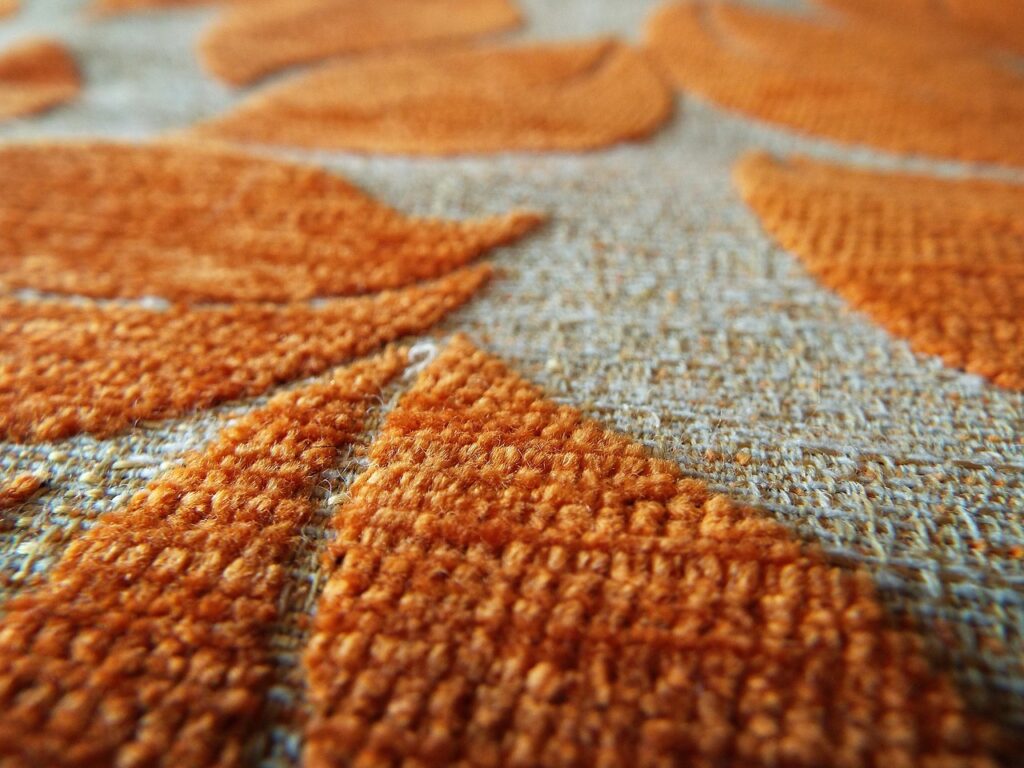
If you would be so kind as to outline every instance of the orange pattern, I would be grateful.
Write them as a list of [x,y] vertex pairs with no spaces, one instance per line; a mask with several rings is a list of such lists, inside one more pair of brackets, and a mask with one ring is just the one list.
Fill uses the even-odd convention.
[[330,295],[354,294],[407,286],[418,280],[439,277],[493,247],[516,239],[539,223],[538,215],[518,212],[486,220],[459,222],[409,218],[372,200],[344,180],[316,168],[273,161],[218,149],[184,145],[148,146],[96,143],[66,144],[9,145],[0,149],[0,163],[7,183],[0,186],[0,288],[25,288],[103,298],[156,296],[177,301],[283,301]]
[[929,669],[916,636],[887,627],[869,577],[827,565],[818,549],[796,542],[782,526],[682,478],[676,466],[648,457],[643,448],[551,402],[501,364],[459,338],[433,363],[394,409],[371,449],[371,466],[351,487],[351,500],[336,516],[337,537],[330,550],[336,569],[324,590],[305,660],[313,711],[304,758],[307,767],[376,765],[557,766],[875,766],[993,766],[985,751],[989,734],[972,720],[949,682]]
[[741,194],[757,214],[766,230],[785,248],[797,254],[813,274],[857,308],[863,310],[892,333],[908,339],[916,351],[941,356],[947,364],[988,377],[1001,386],[1024,390],[1024,186],[980,180],[946,180],[901,174],[862,171],[801,158],[781,162],[762,154],[751,154],[739,163],[735,175]]
[[201,43],[202,57],[209,70],[218,77],[235,84],[246,83],[288,66],[346,54],[355,54],[410,45],[460,40],[517,27],[522,19],[511,0],[311,0],[261,0],[236,3],[210,30]]
[[368,353],[403,335],[423,332],[470,298],[492,274],[489,266],[466,267],[436,281],[374,296],[332,300],[319,306],[256,304],[194,308],[175,305],[165,311],[141,307],[0,299],[0,438],[11,440],[52,440],[84,432],[107,437],[140,420],[171,417],[232,399],[258,395],[283,382],[320,373],[333,366]]
[[974,36],[981,42],[1006,48],[1017,53],[1024,53],[1024,6],[1017,0],[817,0],[822,5],[858,15],[866,19],[885,20],[898,23],[910,34],[919,34],[926,29],[929,34],[949,33]]
[[62,43],[43,39],[35,39],[23,42],[0,53],[0,120],[38,113],[72,100],[78,93],[81,87],[81,81],[75,61]]
[[272,662],[266,640],[287,575],[285,564],[311,511],[310,491],[319,474],[333,464],[337,448],[351,442],[362,430],[363,415],[385,383],[403,368],[404,355],[394,351],[340,372],[330,381],[281,395],[226,429],[215,443],[149,485],[122,509],[105,515],[71,547],[40,588],[10,600],[0,625],[0,760],[4,766],[240,766],[246,737],[259,726],[263,694],[270,683]]
[[43,480],[36,476],[29,474],[22,474],[11,480],[0,483],[0,511],[19,505],[28,499],[41,487]]
[[440,155],[497,152],[505,150],[589,150],[649,135],[669,117],[672,107],[671,95],[641,53],[610,39],[567,44],[552,44],[382,56],[335,64],[262,92],[229,114],[198,126],[197,135],[235,141],[404,154]]
[[718,2],[673,3],[660,10],[649,23],[649,46],[678,85],[745,114],[839,141],[865,144],[892,151],[927,154],[964,160],[1024,165],[1024,147],[1020,127],[1024,122],[1024,76],[994,56],[954,35],[913,35],[906,30],[849,19],[814,19]]

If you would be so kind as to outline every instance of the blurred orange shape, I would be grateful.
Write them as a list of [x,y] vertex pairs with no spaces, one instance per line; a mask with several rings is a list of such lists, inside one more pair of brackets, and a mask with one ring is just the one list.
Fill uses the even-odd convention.
[[285,67],[346,54],[358,54],[397,47],[463,40],[516,27],[522,20],[512,0],[261,0],[257,2],[240,2],[225,11],[204,37],[201,44],[202,57],[209,70],[218,77],[235,84],[247,83]]
[[34,39],[25,41],[0,52],[0,120],[38,113],[72,100],[78,93],[81,87],[81,79],[74,59],[63,44],[47,39]]
[[672,106],[671,94],[641,52],[610,39],[580,42],[388,55],[332,64],[259,93],[228,114],[197,126],[196,135],[241,142],[419,155],[499,152],[506,150],[589,150],[648,136],[670,117]]
[[739,112],[818,136],[900,152],[915,153],[973,161],[1024,165],[1024,143],[1020,127],[1024,124],[1024,77],[1001,59],[961,36],[909,30],[850,18],[797,16],[724,3],[695,1],[668,4],[655,14],[648,27],[648,44],[666,71],[681,87]]

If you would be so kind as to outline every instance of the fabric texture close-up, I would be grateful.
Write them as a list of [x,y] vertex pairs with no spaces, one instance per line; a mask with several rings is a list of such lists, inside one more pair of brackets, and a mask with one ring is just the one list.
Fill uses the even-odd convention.
[[0,0],[0,767],[671,766],[714,768],[1014,768],[1024,756],[1024,14],[1021,0],[558,0]]

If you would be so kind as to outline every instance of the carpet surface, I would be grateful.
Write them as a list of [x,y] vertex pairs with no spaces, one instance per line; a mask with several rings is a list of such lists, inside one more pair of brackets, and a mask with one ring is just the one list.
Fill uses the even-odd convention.
[[[447,1],[448,24],[425,18],[423,39],[384,30],[374,51],[288,51],[294,71],[247,60],[266,80],[242,87],[218,80],[200,53],[211,28],[244,30],[245,3],[169,3],[122,14],[121,3],[27,0],[0,18],[0,574],[0,699],[0,762],[16,765],[380,765],[919,765],[1013,765],[1009,736],[1024,729],[1024,301],[1024,173],[1013,137],[1024,87],[1012,29],[877,12],[864,3],[759,2],[694,41],[683,24],[654,31],[658,18],[714,20],[718,3],[596,0],[494,2],[488,18],[456,18],[465,4]],[[807,14],[843,44],[815,81],[798,63],[823,55],[817,29],[786,35],[792,13]],[[4,78],[3,53],[40,38],[48,60]],[[913,68],[949,52],[947,86]],[[292,23],[301,40],[305,9],[296,1]],[[855,71],[849,94],[830,76]]]

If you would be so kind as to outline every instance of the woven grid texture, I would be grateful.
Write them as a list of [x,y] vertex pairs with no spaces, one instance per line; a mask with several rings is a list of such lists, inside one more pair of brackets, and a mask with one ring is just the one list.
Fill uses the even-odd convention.
[[[463,219],[499,216],[518,208],[545,212],[551,219],[539,232],[487,258],[502,274],[487,289],[431,332],[440,339],[460,330],[543,388],[557,402],[571,404],[738,501],[757,505],[798,536],[821,545],[832,563],[865,566],[892,621],[916,624],[934,661],[946,667],[975,709],[1009,726],[1024,725],[1024,397],[920,355],[830,292],[766,234],[731,182],[734,163],[748,150],[809,154],[820,159],[951,178],[971,175],[1024,183],[1021,172],[896,156],[832,144],[769,127],[687,95],[666,127],[647,140],[585,155],[513,153],[484,158],[413,159],[264,149],[261,153],[311,162],[339,173],[381,202],[410,215]],[[204,75],[195,47],[215,11],[195,7],[86,22],[78,0],[37,0],[0,23],[0,50],[32,34],[65,41],[85,77],[76,102],[36,118],[0,123],[0,138],[96,137],[141,140],[181,131],[231,110],[247,96]],[[0,512],[0,598],[25,592],[102,513],[117,508],[151,479],[179,464],[185,452],[203,448],[227,423],[264,403],[259,398],[225,404],[202,413],[142,424],[105,440],[83,435],[59,442],[1,446],[0,475],[9,480],[28,471],[48,481],[24,503]],[[347,480],[365,464],[355,448],[322,480],[317,509],[303,527],[304,542],[288,565],[291,580],[279,597],[284,617],[275,628],[271,721],[245,748],[266,765],[293,765],[303,746],[291,715],[302,697],[297,663],[322,580],[316,557],[328,536],[326,522],[342,503]],[[525,24],[509,41],[553,41],[615,34],[639,43],[645,21],[659,3],[646,0],[520,0]],[[370,443],[379,422],[371,419],[359,442]]]

